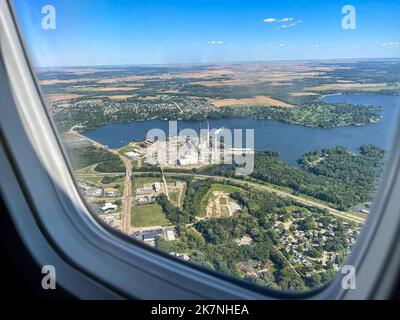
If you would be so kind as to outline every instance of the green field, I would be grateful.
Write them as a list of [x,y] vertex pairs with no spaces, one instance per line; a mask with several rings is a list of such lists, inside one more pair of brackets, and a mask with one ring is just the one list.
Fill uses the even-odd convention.
[[206,217],[208,203],[214,191],[219,191],[229,193],[229,194],[237,191],[241,191],[242,189],[240,188],[228,185],[218,184],[213,184],[212,187],[207,193],[202,200],[200,204],[200,207],[198,213],[198,217]]
[[152,184],[156,182],[160,182],[161,183],[162,181],[160,177],[133,177],[133,186],[132,191],[134,195],[135,193],[137,188],[141,188],[146,184]]
[[134,227],[140,227],[161,226],[166,226],[170,225],[170,223],[163,212],[161,207],[157,204],[152,204],[148,205],[138,206],[132,208],[131,215],[131,225]]
[[95,165],[91,165],[89,166],[75,171],[75,173],[79,175],[80,174],[98,174],[92,170],[98,165],[96,163]]
[[86,177],[84,177],[79,178],[78,176],[79,181],[80,181],[86,184],[93,185],[98,185],[100,184],[100,180],[103,178],[101,177],[92,176],[94,177],[88,177],[84,176]]
[[174,205],[179,207],[180,205],[180,203],[178,203],[179,197],[179,192],[175,191],[176,192],[169,192],[169,197],[171,201]]

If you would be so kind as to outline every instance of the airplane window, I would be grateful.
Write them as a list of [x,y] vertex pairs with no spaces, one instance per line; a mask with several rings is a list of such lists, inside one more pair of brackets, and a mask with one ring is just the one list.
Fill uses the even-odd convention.
[[50,115],[58,130],[75,175],[78,187],[95,214],[107,224],[133,238],[182,260],[262,286],[284,291],[304,291],[320,287],[341,272],[371,210],[373,200],[397,124],[400,108],[400,4],[396,1],[353,1],[345,7],[341,1],[179,1],[175,0],[151,1],[96,0],[72,1],[13,0],[16,15]]

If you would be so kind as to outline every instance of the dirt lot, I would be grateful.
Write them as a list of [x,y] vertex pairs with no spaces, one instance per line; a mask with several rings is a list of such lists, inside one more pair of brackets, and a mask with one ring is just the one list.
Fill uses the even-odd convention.
[[262,105],[271,106],[288,107],[292,107],[292,106],[284,102],[270,98],[271,97],[261,96],[257,96],[253,98],[235,99],[224,99],[220,100],[216,99],[208,99],[208,101],[217,107],[232,106],[249,106]]
[[86,96],[85,95],[62,93],[58,94],[49,94],[45,96],[45,99],[49,102],[66,101],[82,97]]

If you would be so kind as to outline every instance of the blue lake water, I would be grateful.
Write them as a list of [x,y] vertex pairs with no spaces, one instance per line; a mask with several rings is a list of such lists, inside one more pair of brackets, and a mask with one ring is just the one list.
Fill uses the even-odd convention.
[[[209,121],[210,129],[223,127],[230,129],[255,129],[255,148],[259,150],[275,150],[279,152],[280,159],[292,165],[297,165],[297,159],[303,154],[310,151],[335,146],[344,146],[353,151],[357,151],[362,144],[374,144],[388,150],[392,140],[400,113],[400,96],[366,95],[334,95],[323,98],[325,102],[345,102],[353,104],[378,105],[384,107],[379,113],[383,119],[378,123],[366,125],[324,129],[325,128],[312,128],[288,124],[273,120],[256,120],[252,118],[238,119],[218,119]],[[111,148],[119,148],[126,145],[134,140],[141,141],[145,139],[147,132],[151,129],[158,128],[164,130],[168,135],[169,122],[161,120],[148,120],[150,121],[110,124],[102,126],[83,132],[84,135]],[[189,128],[196,130],[206,127],[206,122],[194,121],[178,121],[178,130]]]

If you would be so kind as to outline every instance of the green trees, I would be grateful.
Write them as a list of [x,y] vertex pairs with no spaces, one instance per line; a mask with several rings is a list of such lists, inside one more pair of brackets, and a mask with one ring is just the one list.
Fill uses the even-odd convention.
[[306,217],[306,218],[302,220],[298,223],[300,230],[307,231],[309,231],[315,229],[316,226],[314,220],[310,217]]
[[110,161],[103,162],[99,164],[95,167],[95,171],[97,172],[104,173],[120,173],[125,172],[126,169],[125,166],[122,161],[118,158]]
[[104,184],[110,184],[123,177],[121,176],[105,176],[101,179],[101,183]]
[[[68,156],[75,171],[89,166],[98,163],[102,163],[104,162],[115,163],[111,166],[116,167],[123,163],[118,156],[110,152],[100,148],[93,146],[84,146],[86,147],[68,148],[67,151]],[[112,172],[117,172],[115,171],[109,171]]]
[[[266,151],[258,151],[255,155],[255,167],[251,177],[268,183],[291,188],[295,195],[305,194],[329,203],[341,210],[345,210],[359,203],[370,201],[376,186],[376,182],[383,169],[384,151],[376,146],[369,145],[361,147],[361,154],[355,154],[342,147],[310,152],[302,156],[298,161],[304,170],[293,167],[280,161],[276,152]],[[229,177],[234,176],[234,168],[214,167],[212,173]],[[241,199],[234,194],[236,201],[240,203]]]
[[193,181],[193,179],[186,179],[187,185],[185,198],[183,204],[183,208],[190,216],[194,217],[199,214],[198,209],[199,211],[201,201],[207,193],[212,187],[212,180],[205,180]]
[[167,219],[176,225],[182,225],[187,224],[193,222],[194,216],[191,215],[186,211],[174,206],[168,199],[166,195],[164,194],[160,194],[157,198],[157,203],[161,206],[163,210],[166,215]]
[[246,234],[246,232],[256,225],[256,223],[252,217],[248,217],[241,215],[242,216],[231,218],[223,218],[211,220],[207,220],[199,222],[195,224],[195,228],[203,235],[207,242],[215,244],[221,243],[234,240],[240,238]]
[[380,116],[373,112],[381,108],[375,107],[359,105],[352,105],[344,103],[326,103],[319,101],[313,101],[308,103],[303,104],[290,108],[263,106],[252,106],[236,108],[228,107],[219,108],[217,111],[210,113],[210,117],[216,117],[219,112],[219,117],[234,118],[242,118],[251,116],[257,119],[265,119],[276,120],[291,124],[297,124],[309,127],[317,127],[328,128],[355,125],[363,125],[380,121]]
[[310,127],[321,127],[325,128],[354,125],[364,125],[372,122],[376,122],[380,120],[379,115],[370,111],[378,109],[377,108],[367,107],[362,105],[358,106],[341,103],[331,104],[316,102],[309,104],[300,106],[296,108],[266,108],[255,115],[259,119],[274,119],[293,124],[298,124]]
[[303,155],[299,160],[300,165],[309,172],[321,177],[331,178],[344,184],[349,192],[354,196],[354,201],[348,204],[344,201],[343,205],[346,206],[363,202],[370,201],[376,186],[377,181],[383,171],[384,155],[384,151],[373,145],[365,145],[360,148],[360,154],[356,154],[349,151],[343,147],[338,147],[310,152]]
[[288,266],[287,266],[279,271],[278,270],[278,275],[277,277],[280,288],[285,291],[295,291],[304,290],[305,288],[305,283],[292,267]]

